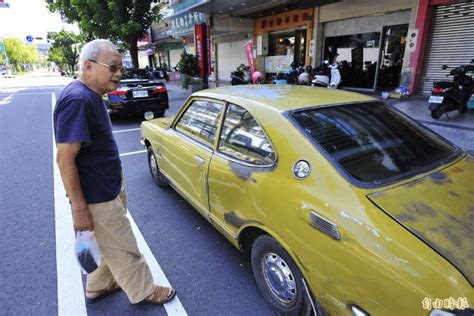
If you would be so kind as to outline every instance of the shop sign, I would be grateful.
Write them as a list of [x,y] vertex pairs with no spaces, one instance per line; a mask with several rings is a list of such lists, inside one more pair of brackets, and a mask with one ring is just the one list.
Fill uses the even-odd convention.
[[199,25],[195,25],[194,30],[195,35],[196,55],[198,59],[198,64],[200,72],[200,77],[207,76],[211,72],[210,65],[210,56],[211,58],[210,49],[210,32],[209,27],[205,24],[201,24]]
[[171,27],[171,35],[174,37],[181,36],[192,33],[195,25],[205,24],[207,19],[207,15],[203,13],[199,12],[188,12],[173,17],[170,19]]

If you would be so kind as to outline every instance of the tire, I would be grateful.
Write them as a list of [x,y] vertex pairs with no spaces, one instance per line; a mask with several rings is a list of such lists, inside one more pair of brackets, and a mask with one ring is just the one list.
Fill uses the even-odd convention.
[[464,105],[460,106],[460,108],[458,108],[459,113],[463,114],[467,112],[468,109],[467,104],[462,104]]
[[[307,294],[303,281],[303,277],[301,272],[293,260],[279,243],[275,239],[268,235],[262,235],[256,239],[252,246],[251,255],[251,259],[253,272],[258,288],[269,306],[279,315],[310,315],[312,309],[311,302]],[[316,316],[321,313],[315,312]],[[317,305],[314,299],[312,301]],[[320,311],[319,307],[315,307]]]
[[441,108],[440,107],[433,109],[431,112],[431,117],[434,119],[438,119],[442,116],[443,112]]
[[148,158],[148,164],[151,175],[154,182],[158,187],[165,187],[169,185],[168,181],[164,175],[160,172],[157,161],[154,154],[153,150],[151,146],[147,146]]

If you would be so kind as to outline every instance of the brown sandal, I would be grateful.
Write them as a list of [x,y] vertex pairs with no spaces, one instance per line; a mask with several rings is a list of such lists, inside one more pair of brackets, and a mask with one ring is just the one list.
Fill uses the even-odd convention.
[[[111,286],[105,289],[103,289],[95,291],[86,291],[86,296],[85,296],[87,303],[94,303],[98,301],[106,296],[117,292],[121,290],[121,288],[116,281]],[[88,297],[87,294],[91,294],[94,296],[92,297]]]
[[156,286],[154,292],[146,299],[142,302],[154,304],[163,304],[171,300],[175,297],[176,293],[176,290],[172,288],[164,287],[160,286]]

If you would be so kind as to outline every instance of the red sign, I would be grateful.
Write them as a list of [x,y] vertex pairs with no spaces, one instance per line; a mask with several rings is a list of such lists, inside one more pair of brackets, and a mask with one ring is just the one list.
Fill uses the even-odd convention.
[[253,47],[252,40],[249,40],[245,45],[245,50],[247,58],[248,63],[250,67],[251,74],[253,74],[255,71],[255,66],[253,56]]
[[209,69],[210,63],[210,42],[209,29],[206,24],[201,24],[199,25],[195,25],[195,35],[196,55],[198,59],[198,64],[200,71],[200,75],[201,77],[205,76],[204,71],[206,68],[206,77],[210,73]]

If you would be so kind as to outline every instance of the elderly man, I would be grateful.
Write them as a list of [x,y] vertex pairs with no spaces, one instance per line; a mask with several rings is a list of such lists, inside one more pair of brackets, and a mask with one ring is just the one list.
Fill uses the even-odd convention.
[[130,223],[126,216],[127,208],[127,194],[117,147],[112,132],[111,123],[102,98],[103,94],[116,89],[122,77],[123,68],[121,55],[110,41],[98,39],[87,43],[83,48],[80,55],[81,76],[66,87],[57,102],[54,112],[54,126],[57,148],[57,155],[56,159],[66,191],[71,203],[74,231],[94,231],[97,240],[102,253],[102,260],[97,270],[88,275],[85,295],[88,302],[93,302],[121,289],[126,293],[131,303],[145,302],[149,303],[162,304],[172,299],[176,293],[174,289],[155,285],[149,268],[138,248]]

